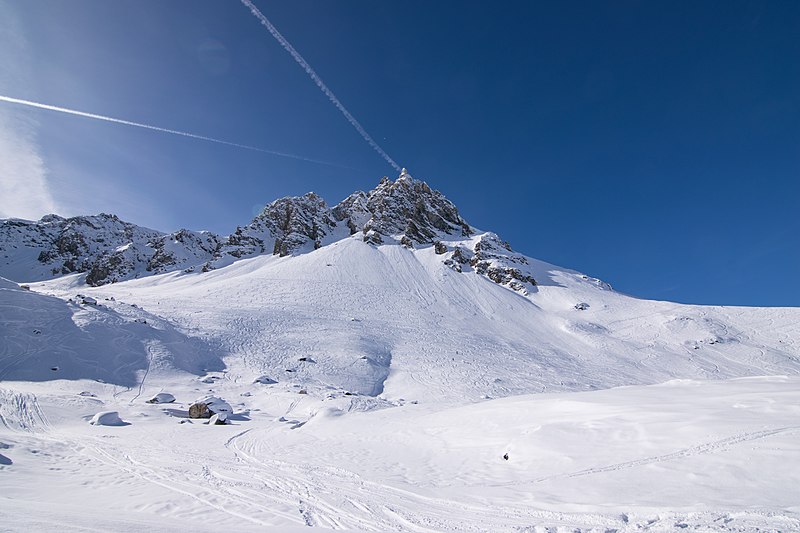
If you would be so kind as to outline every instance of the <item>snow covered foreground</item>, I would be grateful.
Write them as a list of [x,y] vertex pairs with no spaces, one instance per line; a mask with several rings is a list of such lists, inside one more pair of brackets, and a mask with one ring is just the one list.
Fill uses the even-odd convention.
[[[691,530],[712,531],[799,530],[800,379],[772,377],[712,382],[684,381],[581,393],[528,395],[444,408],[434,403],[409,404],[396,408],[348,414],[305,397],[258,393],[239,406],[239,418],[225,426],[179,423],[186,402],[170,407],[132,402],[133,392],[95,398],[75,395],[69,382],[13,384],[3,389],[0,477],[0,524],[8,531],[293,531],[303,525],[369,531],[558,531],[650,531]],[[83,419],[111,406],[131,425],[126,427],[90,427]],[[252,387],[230,384],[228,396]]]
[[[800,336],[800,309],[693,306],[641,300],[620,294],[594,278],[516,254],[491,235],[466,226],[445,202],[417,217],[418,239],[406,246],[389,237],[396,225],[380,207],[397,205],[371,193],[373,220],[358,222],[361,197],[355,196],[347,218],[335,217],[318,248],[291,232],[258,246],[277,249],[276,255],[220,256],[208,271],[185,269],[94,287],[85,285],[91,270],[51,279],[0,279],[0,531],[295,531],[324,528],[382,531],[711,531],[800,530]],[[233,408],[221,426],[187,418],[190,404],[211,395]],[[21,276],[35,258],[22,240],[15,240],[6,260]],[[423,223],[438,211],[455,230],[424,238]],[[29,226],[16,223],[7,229],[15,235]],[[280,254],[296,241],[301,253]],[[96,258],[97,273],[113,256]],[[16,283],[37,280],[28,291]],[[359,231],[340,231],[352,222]]]

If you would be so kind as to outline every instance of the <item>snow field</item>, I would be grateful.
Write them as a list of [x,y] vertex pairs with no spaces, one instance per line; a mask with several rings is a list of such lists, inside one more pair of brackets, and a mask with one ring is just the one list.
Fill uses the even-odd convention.
[[[84,287],[79,275],[33,284],[31,292],[0,279],[0,525],[11,530],[196,530],[285,531],[301,527],[383,531],[659,531],[692,528],[721,531],[798,530],[798,469],[786,468],[800,460],[800,310],[692,306],[640,300],[614,292],[593,278],[530,259],[527,268],[540,284],[525,296],[469,271],[459,273],[444,265],[431,247],[371,246],[354,239],[345,239],[296,257],[258,256],[206,273],[171,273],[95,288]],[[209,395],[222,398],[234,408],[227,425],[213,426],[185,418],[191,401]],[[128,426],[92,426],[88,420],[104,411],[116,411]],[[174,395],[175,404],[147,404],[159,393]],[[98,306],[78,303],[77,292],[96,299]]]

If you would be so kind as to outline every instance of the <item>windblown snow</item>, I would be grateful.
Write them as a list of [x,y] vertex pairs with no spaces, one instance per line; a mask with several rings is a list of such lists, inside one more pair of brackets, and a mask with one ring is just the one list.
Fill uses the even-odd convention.
[[[694,306],[643,300],[618,293],[599,279],[523,256],[494,234],[471,227],[445,197],[404,172],[397,181],[383,180],[373,191],[355,193],[332,209],[314,193],[273,202],[256,218],[227,237],[185,230],[167,235],[105,215],[67,219],[52,215],[37,222],[8,220],[0,228],[0,280],[0,522],[8,530],[98,530],[289,531],[309,527],[371,531],[624,531],[688,529],[731,531],[800,529],[800,470],[788,466],[800,463],[800,309]],[[204,410],[208,418],[189,418]]]

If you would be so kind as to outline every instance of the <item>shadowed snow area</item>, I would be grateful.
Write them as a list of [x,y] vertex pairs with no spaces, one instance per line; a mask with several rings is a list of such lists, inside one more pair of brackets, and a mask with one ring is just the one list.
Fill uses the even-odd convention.
[[68,301],[23,289],[4,280],[0,288],[0,380],[45,381],[59,379],[77,380],[86,379],[134,388],[139,382],[139,373],[154,367],[166,367],[198,375],[208,370],[222,370],[222,362],[204,342],[181,333],[163,320],[158,319],[129,306],[125,309],[114,302],[103,302],[99,305],[81,304],[78,300]]

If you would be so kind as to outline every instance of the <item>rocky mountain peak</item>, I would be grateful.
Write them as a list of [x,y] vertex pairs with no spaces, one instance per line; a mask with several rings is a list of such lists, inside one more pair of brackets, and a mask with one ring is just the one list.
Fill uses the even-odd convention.
[[413,178],[404,168],[397,180],[393,181],[386,177],[382,178],[377,187],[368,193],[358,192],[348,197],[334,209],[336,220],[345,220],[353,233],[361,231],[369,242],[383,242],[387,237],[405,242],[415,242],[420,244],[431,243],[444,236],[470,236],[473,230],[460,216],[456,207],[440,192],[432,189],[424,182]]

